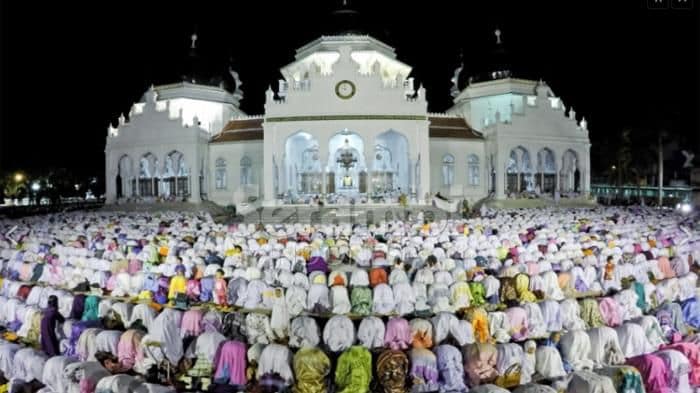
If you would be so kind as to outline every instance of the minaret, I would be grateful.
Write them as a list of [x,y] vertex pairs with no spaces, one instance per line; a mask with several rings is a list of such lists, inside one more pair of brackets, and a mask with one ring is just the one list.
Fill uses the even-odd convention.
[[453,98],[458,96],[461,91],[459,84],[460,80],[460,74],[462,73],[464,65],[463,56],[463,49],[459,56],[459,65],[455,70],[452,78],[451,79],[452,86],[450,90],[450,93]]

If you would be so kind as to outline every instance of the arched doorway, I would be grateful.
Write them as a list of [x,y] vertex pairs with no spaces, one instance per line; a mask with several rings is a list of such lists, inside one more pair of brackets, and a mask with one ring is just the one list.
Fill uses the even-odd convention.
[[286,179],[287,191],[290,195],[320,194],[322,190],[322,167],[319,152],[319,145],[318,140],[308,133],[301,131],[287,137],[285,144],[284,175]]
[[[578,169],[578,158],[576,152],[568,148],[562,156],[562,164],[560,174],[560,192],[577,192],[579,188],[578,182],[579,184],[580,173]],[[578,179],[577,175],[578,172]]]
[[189,173],[184,156],[184,154],[176,150],[174,150],[166,155],[163,169],[161,187],[161,194],[166,197],[172,198],[173,197],[183,198],[189,195]]
[[533,170],[532,164],[528,150],[522,146],[518,146],[510,151],[509,157],[506,169],[507,179],[507,185],[506,189],[508,193],[519,193],[523,191],[534,191]]
[[410,182],[409,147],[407,138],[402,134],[393,130],[389,130],[376,136],[371,178],[370,182],[372,187],[370,192],[375,193],[409,193]]
[[156,156],[149,152],[142,156],[139,161],[139,173],[138,188],[139,196],[144,197],[153,197],[158,195],[157,184],[158,186],[158,161]]
[[364,142],[361,136],[357,133],[351,132],[346,129],[330,138],[329,141],[329,155],[327,163],[328,181],[328,193],[333,193],[351,196],[368,192],[368,176],[364,153]]
[[557,173],[555,156],[552,150],[548,148],[543,148],[538,153],[538,180],[537,184],[542,193],[553,193],[556,185],[556,171]]

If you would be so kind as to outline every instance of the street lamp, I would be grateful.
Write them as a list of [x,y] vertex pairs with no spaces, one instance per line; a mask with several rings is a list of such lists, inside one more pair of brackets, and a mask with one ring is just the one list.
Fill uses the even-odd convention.
[[36,182],[32,184],[31,189],[35,192],[39,191],[41,187],[40,187],[39,183]]
[[14,176],[14,180],[19,183],[20,182],[24,179],[24,175],[21,173],[16,173]]

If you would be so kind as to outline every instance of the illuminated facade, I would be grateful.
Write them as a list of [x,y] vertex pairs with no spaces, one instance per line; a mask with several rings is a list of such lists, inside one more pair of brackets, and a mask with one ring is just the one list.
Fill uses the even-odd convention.
[[192,79],[181,83],[152,87],[132,109],[128,121],[122,116],[117,127],[109,127],[106,146],[107,202],[127,200],[185,199],[195,203],[208,199],[222,206],[255,200],[267,205],[304,204],[319,198],[330,204],[373,203],[397,203],[400,194],[407,194],[411,203],[428,203],[436,192],[453,200],[467,199],[472,203],[491,194],[499,200],[509,196],[571,194],[588,194],[590,173],[588,132],[585,120],[577,121],[573,110],[568,111],[545,83],[513,78],[509,72],[495,71],[488,78],[461,83],[460,69],[453,80],[454,106],[443,113],[428,113],[425,88],[414,85],[410,67],[397,59],[394,49],[367,35],[347,34],[322,37],[298,49],[294,61],[280,69],[283,77],[274,91],[268,88],[263,115],[248,116],[238,108],[242,94],[237,74],[231,71],[236,86],[213,85]]

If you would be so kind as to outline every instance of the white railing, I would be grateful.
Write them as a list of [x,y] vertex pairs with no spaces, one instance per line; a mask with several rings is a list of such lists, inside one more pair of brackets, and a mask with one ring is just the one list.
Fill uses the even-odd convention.
[[428,115],[428,117],[450,118],[461,118],[461,116],[444,113],[430,113],[430,112],[426,115]]

